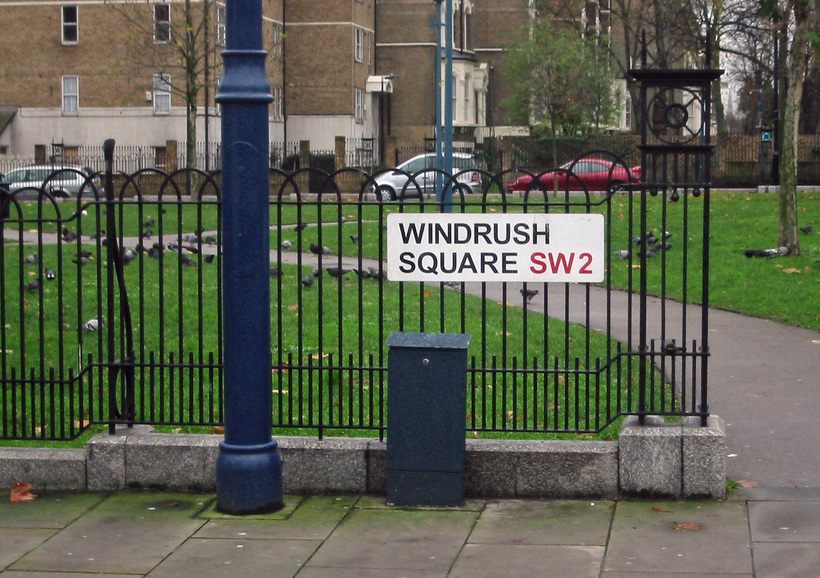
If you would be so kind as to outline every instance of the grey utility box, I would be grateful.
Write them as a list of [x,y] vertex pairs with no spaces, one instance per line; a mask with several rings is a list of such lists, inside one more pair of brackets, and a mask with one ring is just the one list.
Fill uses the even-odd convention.
[[463,503],[464,494],[467,347],[472,336],[463,334],[394,332],[388,338],[385,344],[389,347],[388,375],[387,475],[388,479],[388,501],[397,505],[455,506]]

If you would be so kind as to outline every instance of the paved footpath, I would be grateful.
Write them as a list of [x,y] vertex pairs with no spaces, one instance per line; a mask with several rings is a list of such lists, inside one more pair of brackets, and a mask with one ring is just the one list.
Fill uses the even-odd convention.
[[804,496],[798,501],[780,501],[771,496],[762,501],[689,502],[521,500],[469,501],[461,508],[395,508],[386,506],[383,498],[363,496],[286,496],[285,510],[269,515],[233,517],[214,511],[212,495],[141,493],[93,494],[50,494],[25,502],[9,502],[7,492],[0,495],[0,575],[4,578],[73,578],[143,576],[155,578],[201,578],[233,576],[322,578],[355,577],[554,577],[558,578],[723,577],[815,577],[820,559],[820,496]]

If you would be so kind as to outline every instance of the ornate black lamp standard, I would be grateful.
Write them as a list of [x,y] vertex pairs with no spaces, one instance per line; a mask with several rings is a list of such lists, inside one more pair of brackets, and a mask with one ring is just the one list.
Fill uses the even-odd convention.
[[250,514],[277,510],[283,506],[281,460],[276,441],[272,440],[269,257],[269,147],[268,108],[273,99],[265,71],[266,53],[263,49],[261,0],[228,0],[226,8],[226,49],[223,53],[224,71],[216,98],[222,109],[223,196],[222,209],[224,352],[224,411],[225,435],[216,464],[217,510],[231,514]]

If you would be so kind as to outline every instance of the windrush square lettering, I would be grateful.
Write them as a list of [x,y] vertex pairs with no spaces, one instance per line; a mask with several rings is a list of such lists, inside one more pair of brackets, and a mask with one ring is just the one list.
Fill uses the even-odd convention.
[[400,213],[387,215],[387,237],[388,279],[396,281],[416,281],[435,282],[458,281],[585,282],[601,282],[604,278],[605,263],[604,238],[604,217],[599,214],[485,214],[443,213],[417,214]]

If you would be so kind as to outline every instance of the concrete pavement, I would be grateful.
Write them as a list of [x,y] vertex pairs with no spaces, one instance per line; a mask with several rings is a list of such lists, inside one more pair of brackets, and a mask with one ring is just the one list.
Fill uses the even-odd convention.
[[155,578],[200,578],[234,576],[360,577],[495,577],[618,578],[650,576],[681,577],[817,577],[820,559],[820,491],[751,492],[725,501],[682,502],[550,500],[469,500],[461,508],[400,508],[388,506],[382,496],[287,496],[284,510],[272,514],[236,517],[214,511],[214,495],[157,493],[47,494],[25,502],[10,502],[6,491],[0,496],[0,574],[4,578],[70,578],[144,576]]

